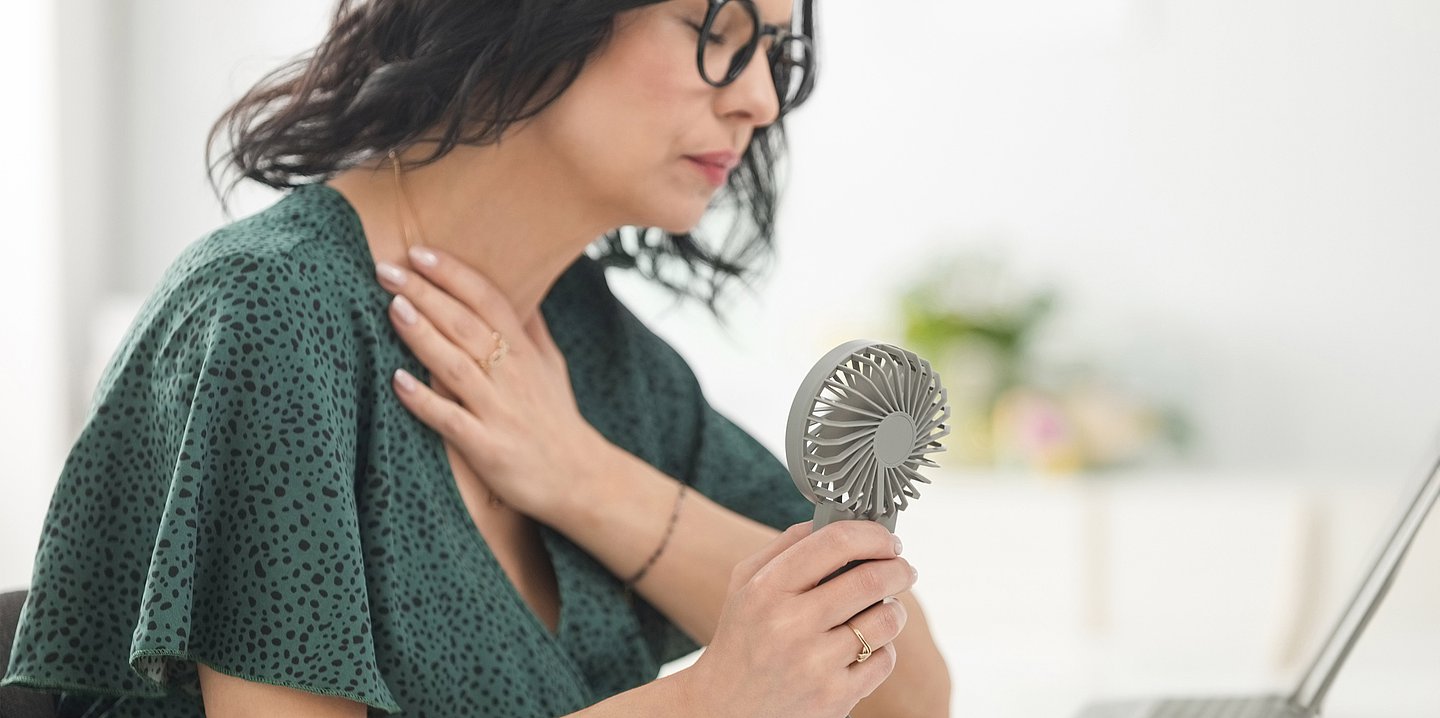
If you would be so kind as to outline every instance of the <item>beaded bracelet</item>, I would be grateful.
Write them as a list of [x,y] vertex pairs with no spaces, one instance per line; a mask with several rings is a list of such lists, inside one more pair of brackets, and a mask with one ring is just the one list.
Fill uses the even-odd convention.
[[624,582],[625,596],[628,603],[633,607],[633,589],[635,585],[645,574],[667,545],[676,523],[681,503],[689,486],[682,482],[680,486],[680,490],[675,503],[669,525],[660,545],[651,556],[644,566],[631,578]]

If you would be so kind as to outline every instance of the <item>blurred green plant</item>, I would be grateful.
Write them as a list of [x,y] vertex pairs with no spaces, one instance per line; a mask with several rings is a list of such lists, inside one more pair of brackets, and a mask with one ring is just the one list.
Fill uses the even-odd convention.
[[1183,415],[1173,408],[1159,409],[1119,389],[1100,372],[1060,379],[1041,377],[1033,365],[1032,344],[1061,303],[1060,293],[1051,287],[1028,288],[1015,281],[998,254],[972,251],[933,258],[897,299],[905,344],[931,362],[947,388],[952,408],[952,456],[961,463],[982,466],[1014,466],[1051,473],[1114,467],[1143,460],[1160,443],[1183,445],[1188,435]]
[[980,343],[992,349],[1001,360],[998,367],[999,374],[991,389],[991,400],[1021,381],[1029,340],[1042,320],[1050,314],[1058,302],[1057,293],[1047,290],[1029,297],[1020,306],[976,308],[946,306],[942,300],[943,293],[941,283],[932,282],[918,286],[901,296],[900,305],[905,341],[922,355],[937,356],[944,354],[957,345]]

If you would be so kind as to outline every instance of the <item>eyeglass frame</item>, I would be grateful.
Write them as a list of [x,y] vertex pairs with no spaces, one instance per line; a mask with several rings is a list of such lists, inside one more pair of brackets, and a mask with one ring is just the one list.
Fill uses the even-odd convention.
[[[721,88],[733,83],[748,66],[764,37],[773,35],[776,39],[771,49],[783,48],[785,43],[791,40],[799,40],[804,47],[808,62],[801,87],[791,105],[787,107],[777,84],[775,89],[782,114],[799,106],[808,96],[813,80],[815,62],[813,38],[777,25],[760,22],[760,13],[752,0],[708,0],[707,14],[699,29],[696,54],[697,70],[704,81],[713,87]],[[732,2],[745,6],[752,20],[753,39],[744,50],[744,59],[740,62],[732,62],[725,78],[717,82],[711,79],[705,69],[705,51],[708,37],[721,8]],[[767,56],[773,83],[775,79],[774,66]]]

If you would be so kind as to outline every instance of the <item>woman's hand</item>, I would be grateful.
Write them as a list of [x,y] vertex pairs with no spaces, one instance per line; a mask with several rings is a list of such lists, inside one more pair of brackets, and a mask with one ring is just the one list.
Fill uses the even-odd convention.
[[[908,561],[899,558],[896,537],[873,521],[845,520],[812,531],[813,521],[793,525],[760,551],[738,564],[732,574],[727,599],[711,643],[688,670],[695,715],[806,718],[837,718],[844,715],[889,677],[897,662],[892,642],[900,633],[908,618],[901,602],[886,599],[910,588],[916,580]],[[874,653],[863,662],[855,662],[862,645],[847,621],[864,636]],[[853,560],[869,560],[820,585],[822,578]]]
[[[491,490],[511,507],[532,516],[543,514],[573,486],[574,477],[582,473],[592,452],[604,446],[605,439],[580,414],[571,385],[566,361],[550,335],[539,310],[523,325],[507,298],[492,283],[464,263],[437,250],[416,247],[410,253],[413,272],[382,263],[376,273],[383,286],[396,294],[388,313],[400,337],[430,371],[436,387],[430,387],[399,369],[392,380],[402,404],[450,443]],[[485,371],[478,362],[491,357],[497,351],[496,330],[508,344],[508,352]],[[426,250],[436,261],[427,262]]]

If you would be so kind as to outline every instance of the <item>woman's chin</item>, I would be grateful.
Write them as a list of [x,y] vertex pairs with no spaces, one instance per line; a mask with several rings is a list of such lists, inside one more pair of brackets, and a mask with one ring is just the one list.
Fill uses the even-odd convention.
[[632,221],[629,226],[658,228],[672,235],[678,235],[690,233],[698,227],[706,213],[712,210],[715,196],[681,195],[672,194],[667,201],[659,202],[651,201],[643,205],[635,206],[633,211],[629,214]]
[[699,212],[680,215],[671,214],[667,216],[656,217],[657,221],[646,226],[658,227],[672,235],[678,235],[690,233],[697,227],[704,212]]

